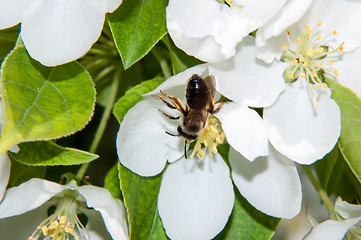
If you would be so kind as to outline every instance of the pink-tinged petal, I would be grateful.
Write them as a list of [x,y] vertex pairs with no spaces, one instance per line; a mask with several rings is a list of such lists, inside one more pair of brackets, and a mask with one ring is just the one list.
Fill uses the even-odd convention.
[[176,162],[170,165],[164,173],[159,194],[158,203],[159,213],[163,223],[166,232],[169,237],[174,240],[181,239],[193,240],[212,239],[223,229],[227,222],[232,210],[234,202],[234,195],[233,188],[228,167],[224,162],[220,155],[216,154],[212,159],[207,155],[201,159],[187,159],[183,158]]
[[88,207],[93,208],[101,213],[101,215],[108,230],[114,240],[121,240],[128,239],[128,229],[125,210],[123,204],[118,200],[113,198],[109,192],[109,191],[104,188],[94,186],[86,185],[78,188],[78,191],[83,195],[86,200]]
[[[119,159],[121,163],[132,171],[143,176],[153,176],[159,174],[163,169],[167,161],[173,161],[179,158],[183,155],[184,142],[183,138],[171,136],[165,133],[165,131],[172,133],[177,134],[178,121],[169,119],[159,112],[158,108],[167,111],[165,104],[160,101],[156,101],[146,100],[139,103],[130,110],[124,118],[120,127],[117,138],[117,150]],[[172,114],[176,115],[176,111]]]
[[339,197],[336,202],[336,210],[342,217],[346,219],[357,218],[361,217],[361,205],[351,204],[350,204],[345,201],[341,201],[343,200]]
[[287,218],[289,219],[294,217],[300,212],[302,198],[301,185],[297,170],[293,162],[283,156],[270,146],[270,151],[268,157],[260,157],[252,162],[249,161],[232,148],[230,149],[229,158],[232,170],[233,181],[242,195],[247,199],[249,203],[259,210],[269,215],[282,218]]
[[275,102],[279,95],[284,89],[285,84],[282,77],[283,77],[284,65],[277,62],[270,64],[266,64],[260,60],[256,59],[255,54],[254,37],[247,37],[242,42],[235,57],[221,63],[215,64],[211,64],[209,67],[209,73],[215,76],[217,83],[217,90],[226,97],[236,102],[255,107],[262,107],[269,106]]
[[321,240],[325,239],[330,240],[338,240],[343,239],[343,238],[349,229],[354,225],[361,220],[361,218],[356,218],[358,219],[353,219],[344,221],[340,221],[328,220],[320,224],[313,228],[311,232],[305,237],[305,240]]
[[292,84],[287,84],[286,89],[280,96],[276,103],[270,107],[264,109],[263,117],[266,123],[268,130],[269,139],[273,146],[280,152],[289,158],[301,164],[311,164],[325,155],[332,150],[337,141],[340,134],[341,127],[340,116],[340,110],[335,101],[330,98],[331,90],[322,88],[318,90],[312,86],[313,91],[317,99],[318,107],[314,107],[312,101],[310,91],[303,78]]
[[64,0],[60,1],[54,0],[38,0],[29,7],[22,21],[21,36],[25,46],[31,57],[48,66],[53,66],[63,64],[77,59],[81,57],[90,49],[92,45],[100,36],[104,21],[108,5],[107,1],[87,0]]
[[[279,11],[286,1],[280,0],[271,2],[263,0],[244,2],[240,4],[244,11],[231,6],[216,1],[198,0],[189,2],[178,0],[170,0],[167,9],[167,26],[169,34],[177,46],[182,49],[188,54],[207,62],[219,62],[231,57],[235,54],[235,50],[236,46],[243,38],[263,24]],[[232,2],[237,5],[238,1]],[[258,8],[261,4],[262,8]],[[208,10],[204,11],[205,7]]]
[[11,163],[9,158],[7,154],[5,153],[1,155],[0,156],[0,202],[3,197],[5,190],[7,186],[10,174],[10,169]]
[[222,109],[216,115],[220,120],[222,124],[222,128],[226,136],[227,142],[236,150],[249,160],[252,161],[256,158],[260,156],[264,156],[268,154],[268,139],[266,127],[263,120],[256,111],[250,109],[246,106],[234,103],[229,103],[224,105]]
[[332,67],[338,71],[339,75],[336,80],[341,84],[348,87],[352,90],[357,94],[360,99],[361,97],[361,83],[356,76],[360,76],[361,74],[361,68],[357,67],[361,65],[361,48],[359,48],[351,52],[342,54],[340,58],[333,63]]
[[34,178],[16,187],[11,188],[6,191],[3,200],[0,205],[0,218],[4,218],[22,214],[29,211],[39,207],[55,195],[67,188],[67,186],[61,185],[47,180],[39,179]]
[[21,22],[24,14],[28,8],[34,1],[35,0],[1,0],[0,3],[0,29],[7,28],[15,25]]

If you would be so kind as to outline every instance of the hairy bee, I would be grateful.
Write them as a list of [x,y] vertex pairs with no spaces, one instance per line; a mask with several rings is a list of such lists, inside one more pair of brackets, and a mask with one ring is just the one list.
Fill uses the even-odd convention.
[[[186,91],[186,107],[179,98],[160,91],[163,96],[156,95],[159,99],[165,103],[169,108],[178,110],[181,114],[181,116],[174,117],[160,110],[161,113],[170,119],[175,120],[179,119],[180,123],[177,129],[178,133],[177,135],[166,132],[168,134],[172,136],[179,136],[184,138],[185,142],[185,149],[184,147],[185,156],[187,159],[186,150],[186,144],[197,138],[202,132],[206,125],[209,113],[213,114],[218,112],[224,104],[220,103],[216,109],[214,98],[216,90],[216,82],[214,76],[210,75],[204,78],[196,74],[192,75],[187,84]],[[168,102],[165,98],[171,99],[172,104]]]

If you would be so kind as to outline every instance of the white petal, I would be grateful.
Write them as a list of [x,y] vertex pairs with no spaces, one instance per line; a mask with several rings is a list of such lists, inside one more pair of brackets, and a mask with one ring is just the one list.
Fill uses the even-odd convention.
[[301,164],[310,164],[319,159],[332,150],[340,134],[341,123],[340,122],[340,110],[335,101],[330,98],[331,93],[330,89],[323,89],[318,90],[312,87],[317,99],[318,107],[314,108],[312,102],[309,89],[303,79],[291,84],[287,84],[286,89],[280,96],[276,103],[270,107],[264,109],[263,117],[266,123],[268,129],[269,139],[273,146],[280,152],[289,158]]
[[339,197],[336,202],[336,209],[337,211],[343,218],[348,219],[361,217],[361,205],[351,204],[347,203],[346,201],[342,201],[340,197]]
[[282,218],[292,218],[298,214],[301,208],[302,194],[300,180],[294,163],[280,154],[271,147],[270,148],[270,152],[268,157],[261,157],[252,162],[250,162],[232,148],[230,149],[229,158],[232,170],[232,174],[233,180],[242,195],[257,209],[269,215]]
[[229,103],[224,105],[220,112],[216,115],[220,120],[222,124],[222,128],[226,136],[228,143],[235,149],[249,160],[252,161],[256,158],[260,156],[264,156],[268,154],[268,139],[266,127],[263,120],[256,111],[250,109],[246,106],[234,103]]
[[160,90],[164,91],[165,93],[172,94],[182,99],[183,98],[185,97],[185,88],[188,82],[188,81],[193,74],[197,74],[205,78],[208,74],[209,76],[207,65],[205,64],[200,64],[202,65],[197,65],[169,78],[160,85],[157,88],[150,92],[144,95],[144,96],[148,96],[161,93],[160,92]]
[[39,0],[31,5],[27,11],[22,22],[21,36],[27,50],[31,56],[33,58],[48,66],[53,66],[63,64],[77,59],[85,54],[91,47],[93,43],[97,40],[101,33],[108,5],[107,1],[87,0],[64,0],[60,1],[54,0]]
[[168,236],[173,240],[182,239],[190,240],[195,239],[199,240],[206,239],[210,239],[216,236],[224,227],[232,210],[234,201],[234,195],[233,188],[228,168],[219,154],[216,154],[212,160],[207,154],[204,158],[196,160],[184,158],[170,165],[164,173],[159,193],[158,204],[159,212],[163,225]]
[[128,239],[128,230],[126,216],[124,207],[120,201],[112,197],[110,193],[106,189],[94,186],[86,185],[78,188],[78,191],[85,197],[88,207],[93,208],[101,213],[108,231],[111,235],[114,240],[119,240]]
[[256,43],[257,47],[265,46],[266,42],[269,38],[277,36],[287,29],[287,27],[293,24],[299,20],[305,13],[311,4],[312,0],[289,0],[278,14],[277,14],[263,26],[258,29],[256,35]]
[[[159,112],[157,105],[153,105],[151,100],[146,100],[139,103],[130,110],[124,118],[119,130],[117,138],[117,150],[119,159],[122,164],[134,172],[143,176],[153,176],[160,173],[163,169],[167,161],[174,161],[183,155],[184,140],[182,138],[171,136],[165,133],[165,131],[169,131],[171,133],[176,133],[177,129],[178,121],[170,120]],[[159,108],[165,107],[164,103],[159,103]]]
[[0,156],[0,203],[8,183],[10,173],[10,169],[11,163],[9,158],[7,154],[5,153],[1,155]]
[[62,191],[67,187],[47,180],[39,179],[34,178],[16,187],[11,188],[6,191],[3,200],[0,205],[0,218],[4,218],[21,214],[34,209],[42,205],[52,197],[58,193]]
[[359,26],[361,19],[361,15],[359,14],[361,11],[361,6],[360,2],[356,1],[332,0],[334,1],[322,0],[313,1],[313,2],[309,9],[301,20],[299,24],[301,27],[308,26],[312,28],[316,26],[319,21],[322,21],[322,25],[320,29],[322,31],[322,35],[325,36],[335,30],[338,32],[338,37],[335,38],[335,41],[330,43],[332,47],[338,47],[344,40],[344,51],[350,51],[356,48],[361,46],[361,32]]
[[0,29],[7,28],[15,25],[21,22],[22,19],[24,14],[27,9],[34,1],[35,0],[1,0],[0,3],[1,8],[0,9]]
[[354,51],[349,53],[345,53],[341,55],[340,59],[334,62],[333,67],[333,68],[338,70],[339,75],[337,78],[338,82],[345,86],[349,87],[352,90],[357,94],[360,99],[361,97],[361,81],[356,77],[354,76],[360,76],[361,72],[361,68],[357,67],[361,65],[361,48],[359,48]]
[[338,240],[343,239],[344,236],[348,230],[350,228],[354,225],[361,220],[361,218],[357,218],[359,219],[353,219],[344,221],[340,221],[328,220],[320,224],[313,228],[311,232],[306,236],[305,240],[318,240],[322,239],[333,240]]
[[[88,220],[87,224],[86,225],[86,232],[83,230],[82,232],[85,240],[86,238],[87,240],[86,236],[87,232],[89,234],[90,240],[112,240],[112,238],[107,230],[106,225],[105,227],[103,219],[101,215],[98,211],[94,211],[94,209],[87,209],[81,208],[81,212],[85,214]],[[125,240],[130,238],[125,237],[127,238],[122,238]]]
[[[167,9],[167,27],[169,33],[176,45],[187,53],[207,62],[219,62],[231,57],[235,54],[235,47],[248,33],[253,31],[263,24],[275,14],[283,5],[286,1],[280,0],[271,2],[263,0],[252,1],[241,3],[242,11],[236,8],[227,6],[226,4],[215,1],[199,0],[188,2],[180,0],[170,0]],[[236,5],[238,1],[233,1]]]
[[116,10],[122,2],[122,0],[108,0],[108,7],[106,8],[106,12],[112,12]]
[[2,219],[0,219],[0,227],[1,239],[28,239],[33,232],[37,230],[37,226],[47,218],[47,210],[52,204],[51,202],[47,202],[38,208],[20,215],[10,217]]
[[278,62],[271,64],[267,64],[255,58],[255,53],[254,38],[252,37],[245,38],[237,52],[237,55],[233,58],[218,64],[213,64],[209,66],[209,72],[214,75],[217,81],[218,91],[226,97],[236,102],[245,104],[254,107],[260,107],[269,106],[275,102],[281,91],[283,91],[285,85],[282,76],[283,76],[284,66]]

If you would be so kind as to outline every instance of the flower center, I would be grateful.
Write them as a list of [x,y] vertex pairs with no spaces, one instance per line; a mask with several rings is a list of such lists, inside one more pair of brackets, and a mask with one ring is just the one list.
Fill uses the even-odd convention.
[[338,76],[338,71],[332,67],[334,60],[328,56],[339,51],[342,53],[344,42],[335,49],[331,50],[327,43],[333,39],[337,34],[336,29],[324,37],[318,36],[320,26],[323,24],[320,21],[312,31],[308,26],[304,27],[304,33],[296,39],[296,43],[292,42],[289,37],[291,33],[288,29],[287,34],[289,46],[286,44],[281,47],[285,50],[284,51],[280,60],[284,62],[289,62],[290,66],[284,71],[284,76],[285,82],[290,83],[294,82],[300,78],[302,79],[306,79],[312,98],[313,104],[315,108],[318,106],[315,95],[311,87],[313,83],[317,90],[323,87],[328,87],[324,81],[324,76]]
[[222,4],[226,4],[228,7],[232,7],[238,10],[242,11],[245,10],[241,7],[242,6],[238,4],[233,2],[233,0],[215,0],[218,2]]
[[[225,136],[224,132],[222,131],[220,122],[214,117],[210,117],[207,125],[203,131],[199,136],[196,141],[193,151],[190,157],[191,158],[193,158],[196,153],[199,158],[205,156],[208,147],[208,149],[210,157],[212,157],[213,156],[212,151],[215,155],[218,151],[217,150],[217,146],[218,144],[222,144],[224,142]],[[206,147],[203,151],[202,146]]]
[[74,191],[69,190],[69,194],[68,194],[63,197],[61,197],[57,205],[54,213],[52,214],[42,222],[39,225],[32,235],[27,239],[29,240],[47,238],[45,239],[62,240],[67,240],[72,239],[76,240],[83,239],[84,233],[87,235],[87,239],[90,239],[88,234],[85,228],[79,219],[77,214],[79,205],[79,203],[74,195]]

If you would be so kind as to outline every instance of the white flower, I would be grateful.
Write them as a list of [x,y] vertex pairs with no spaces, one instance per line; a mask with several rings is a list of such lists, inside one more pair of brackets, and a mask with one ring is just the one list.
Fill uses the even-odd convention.
[[[119,200],[113,198],[109,192],[103,188],[88,185],[77,187],[73,181],[66,185],[62,185],[49,181],[41,179],[32,179],[16,187],[11,188],[6,191],[3,201],[0,204],[0,227],[3,239],[43,239],[43,237],[55,237],[60,235],[63,237],[78,239],[113,239],[121,240],[128,239],[127,226],[125,213],[125,209]],[[80,221],[78,217],[83,219],[80,215],[85,216],[86,221]],[[52,205],[54,212],[50,212]]]
[[316,240],[320,239],[337,240],[348,239],[346,240],[356,239],[360,239],[361,235],[361,205],[350,204],[338,198],[336,202],[335,208],[337,215],[337,220],[329,220],[325,221],[314,227],[310,233],[306,236],[305,240]]
[[[319,159],[332,150],[338,139],[341,127],[340,116],[340,110],[335,101],[330,98],[331,92],[323,81],[324,75],[334,77],[339,73],[332,67],[343,47],[341,42],[335,49],[327,43],[334,41],[336,32],[323,32],[324,23],[316,22],[313,28],[307,26],[301,31],[290,27],[288,44],[283,46],[284,55],[279,54],[278,59],[269,64],[264,63],[254,57],[256,50],[253,43],[242,43],[239,47],[237,55],[227,63],[228,69],[224,70],[220,66],[210,73],[223,80],[227,76],[234,79],[236,78],[245,85],[253,85],[260,99],[264,96],[263,100],[269,98],[268,105],[263,104],[264,108],[263,117],[267,125],[269,140],[278,151],[289,158],[301,164],[310,164]],[[243,95],[237,96],[236,88],[229,90],[228,97],[235,101],[250,101]],[[258,107],[258,103],[252,103],[247,105]],[[253,79],[257,78],[258,82],[248,81],[249,78]],[[280,50],[283,44],[278,43]],[[279,92],[284,88],[283,92],[278,96]]]
[[[168,135],[164,132],[176,133],[179,122],[169,119],[160,113],[159,109],[175,117],[178,112],[170,109],[157,98],[149,96],[155,94],[159,94],[159,90],[171,95],[184,99],[187,80],[195,73],[204,77],[210,74],[207,64],[203,64],[189,69],[170,78],[156,89],[145,96],[146,100],[140,102],[131,109],[124,118],[117,136],[117,149],[120,162],[135,173],[144,176],[153,176],[162,172],[167,162],[170,163],[165,171],[163,176],[158,199],[158,207],[160,216],[167,234],[171,239],[210,239],[216,236],[224,227],[232,210],[234,201],[234,194],[232,181],[230,177],[230,170],[215,148],[202,149],[201,158],[185,158],[183,150],[184,146],[184,139]],[[215,124],[216,134],[224,135],[231,146],[229,157],[231,172],[234,183],[243,196],[258,209],[272,216],[290,218],[298,214],[301,204],[301,187],[297,171],[292,161],[283,157],[279,157],[272,147],[269,149],[265,126],[260,116],[244,104],[234,103],[227,103],[216,115],[217,119],[211,117],[203,133],[207,132],[209,127]],[[217,79],[217,90],[222,89],[223,79]],[[201,135],[198,139],[208,138]],[[197,149],[197,142],[194,149]]]
[[0,11],[0,29],[11,27],[21,22],[21,37],[27,50],[31,57],[48,66],[53,66],[63,64],[77,59],[83,56],[91,47],[94,42],[99,38],[105,19],[105,13],[114,11],[120,4],[122,0],[107,0],[103,1],[91,0],[64,0],[60,1],[54,0],[2,0]]
[[188,54],[207,62],[220,62],[235,55],[235,49],[237,45],[244,37],[264,24],[278,12],[286,2],[286,0],[269,1],[265,0],[248,1],[236,0],[195,0],[191,1],[175,0],[170,0],[167,9],[167,26],[169,34],[176,45]]

